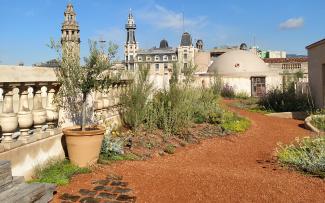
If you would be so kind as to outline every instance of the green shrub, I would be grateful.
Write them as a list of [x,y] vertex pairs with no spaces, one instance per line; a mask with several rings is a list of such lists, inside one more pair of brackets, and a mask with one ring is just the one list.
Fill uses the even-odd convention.
[[104,164],[109,164],[118,161],[122,161],[129,160],[131,161],[140,160],[140,157],[135,154],[131,153],[128,153],[124,154],[101,154],[99,159],[99,163]]
[[317,116],[312,116],[311,124],[321,131],[325,131],[325,114],[324,116],[322,115],[315,115]]
[[323,135],[318,137],[310,138],[308,137],[301,140],[297,140],[295,144],[289,145],[280,145],[277,151],[277,155],[280,163],[294,168],[300,171],[308,173],[319,176],[325,179],[325,138]]
[[164,152],[170,154],[174,154],[176,149],[174,145],[170,144],[169,144],[164,148]]
[[120,95],[120,100],[124,108],[121,116],[124,124],[132,129],[136,129],[144,122],[146,114],[146,103],[148,102],[148,98],[152,93],[152,83],[150,83],[148,78],[150,70],[141,66],[135,79],[133,83],[129,87],[125,93]]
[[223,117],[222,115],[221,127],[225,129],[227,131],[235,133],[239,133],[244,132],[249,128],[251,124],[249,120],[243,117],[239,116],[234,113],[230,112],[224,112]]
[[243,91],[241,92],[239,92],[235,94],[235,97],[239,99],[245,99],[245,100],[249,98],[250,98],[247,92]]
[[39,166],[36,168],[35,177],[31,182],[53,183],[54,184],[60,185],[64,185],[68,184],[70,179],[73,175],[87,173],[91,172],[90,169],[86,168],[81,168],[72,164],[67,160],[52,160],[45,165],[43,166]]
[[221,96],[225,98],[235,98],[235,92],[233,88],[233,87],[228,84],[224,85],[221,91]]
[[258,103],[260,106],[268,110],[271,110],[277,112],[305,111],[309,111],[313,109],[312,105],[311,100],[307,95],[303,94],[296,94],[293,82],[291,85],[284,89],[275,88],[269,91],[262,97],[260,99]]

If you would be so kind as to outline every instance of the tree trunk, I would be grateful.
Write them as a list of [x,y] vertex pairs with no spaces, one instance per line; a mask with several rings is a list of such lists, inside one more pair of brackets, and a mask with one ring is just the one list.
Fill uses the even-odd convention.
[[82,112],[82,123],[81,125],[82,131],[85,131],[86,115],[86,111],[87,99],[87,94],[85,93],[83,93],[83,97]]

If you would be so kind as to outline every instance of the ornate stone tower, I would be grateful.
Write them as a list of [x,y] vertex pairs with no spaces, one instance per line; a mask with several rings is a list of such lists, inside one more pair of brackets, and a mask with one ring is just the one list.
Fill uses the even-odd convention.
[[125,45],[125,54],[124,52],[125,58],[125,62],[127,69],[128,70],[132,70],[132,72],[135,68],[135,61],[137,53],[138,48],[138,44],[136,41],[135,35],[136,25],[130,8],[130,12],[129,12],[127,24],[126,23],[125,28],[127,32],[127,37]]
[[[64,23],[63,21],[61,32],[62,30],[61,40],[61,44],[63,49],[63,55],[69,55],[73,53],[77,58],[79,61],[80,57],[80,32],[78,23],[76,20],[76,14],[74,11],[73,4],[69,3],[64,13]],[[71,53],[64,53],[66,51],[73,52]]]

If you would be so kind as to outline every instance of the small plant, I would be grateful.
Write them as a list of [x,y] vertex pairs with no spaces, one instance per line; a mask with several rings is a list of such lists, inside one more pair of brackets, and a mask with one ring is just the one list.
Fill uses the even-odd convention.
[[81,168],[72,164],[67,160],[52,160],[43,166],[40,166],[36,167],[36,170],[34,179],[29,182],[34,182],[51,183],[59,185],[65,185],[69,183],[70,178],[74,175],[79,174],[90,173],[91,171],[90,169],[86,168]]
[[237,115],[231,112],[225,112],[222,117],[221,126],[223,129],[229,132],[237,133],[241,133],[246,131],[250,126],[251,124],[249,120],[243,117]]
[[314,115],[316,116],[312,116],[311,124],[321,131],[325,131],[325,115]]
[[170,144],[169,144],[164,148],[164,152],[168,154],[174,154],[176,149],[174,145]]
[[277,150],[277,154],[279,162],[290,167],[292,167],[302,172],[312,174],[320,177],[325,178],[325,136],[320,136],[311,138],[307,137],[300,140],[298,138],[295,143],[290,145],[282,145],[280,144]]
[[138,128],[142,124],[145,122],[146,116],[147,109],[146,109],[149,96],[152,94],[152,88],[153,86],[151,82],[149,82],[149,68],[144,67],[140,66],[136,77],[134,81],[125,93],[121,95],[121,103],[123,104],[124,110],[122,116],[123,121],[126,126],[134,130]]
[[243,91],[237,93],[236,92],[235,97],[239,99],[244,99],[245,100],[249,98],[249,96],[247,92]]
[[234,98],[235,98],[235,92],[233,88],[233,87],[228,84],[225,84],[222,89],[221,92],[221,96],[225,98],[231,98],[229,99]]

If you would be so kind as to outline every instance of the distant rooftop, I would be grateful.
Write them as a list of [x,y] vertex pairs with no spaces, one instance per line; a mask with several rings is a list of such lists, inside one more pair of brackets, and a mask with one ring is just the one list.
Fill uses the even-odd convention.
[[293,62],[298,63],[308,62],[308,57],[300,57],[296,58],[267,58],[263,59],[265,63],[295,63]]

